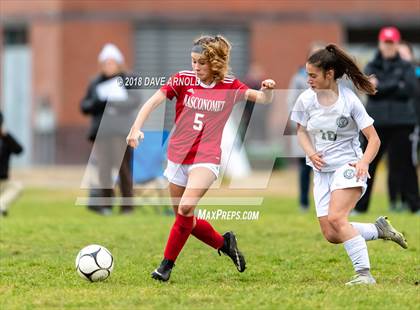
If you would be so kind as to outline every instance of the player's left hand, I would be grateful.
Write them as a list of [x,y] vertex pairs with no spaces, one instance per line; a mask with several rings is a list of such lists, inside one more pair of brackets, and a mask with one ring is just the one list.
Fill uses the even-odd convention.
[[369,164],[365,162],[361,161],[360,161],[356,163],[350,163],[349,165],[355,168],[356,170],[356,181],[363,180],[364,180],[371,177],[368,171],[369,167]]
[[274,80],[270,79],[265,79],[267,80],[262,81],[261,86],[261,90],[270,89],[274,89],[274,88],[276,84]]

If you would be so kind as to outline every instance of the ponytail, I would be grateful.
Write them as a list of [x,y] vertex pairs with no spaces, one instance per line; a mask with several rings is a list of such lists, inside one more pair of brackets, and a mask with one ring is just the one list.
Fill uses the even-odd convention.
[[334,44],[328,44],[325,48],[316,52],[309,57],[308,62],[313,65],[322,69],[324,72],[333,69],[334,71],[334,79],[341,78],[345,74],[349,77],[357,89],[363,91],[368,94],[372,95],[376,93],[375,86],[369,81],[369,77],[364,74],[363,73],[356,64],[354,60],[345,52],[336,45]]

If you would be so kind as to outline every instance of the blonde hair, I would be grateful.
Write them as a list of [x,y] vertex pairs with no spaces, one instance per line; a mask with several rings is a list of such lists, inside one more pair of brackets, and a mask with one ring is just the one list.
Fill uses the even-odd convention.
[[231,43],[224,37],[220,35],[212,36],[204,35],[193,41],[195,45],[200,45],[203,49],[202,53],[205,59],[209,62],[211,70],[216,81],[220,81],[224,79],[226,75],[228,75],[230,71],[229,63],[230,57]]

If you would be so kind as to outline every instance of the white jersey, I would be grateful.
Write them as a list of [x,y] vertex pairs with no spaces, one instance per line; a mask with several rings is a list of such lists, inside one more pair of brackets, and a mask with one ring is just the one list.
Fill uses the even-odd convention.
[[[296,122],[305,127],[311,139],[316,151],[322,153],[325,164],[321,171],[326,172],[334,171],[345,164],[358,161],[362,158],[363,153],[360,147],[359,136],[359,131],[373,124],[373,120],[367,113],[359,98],[348,88],[339,84],[338,88],[339,94],[338,100],[332,106],[323,106],[318,102],[316,93],[310,88],[305,91],[299,96],[291,113],[291,119]],[[312,163],[307,156],[306,158],[307,164],[315,169]]]

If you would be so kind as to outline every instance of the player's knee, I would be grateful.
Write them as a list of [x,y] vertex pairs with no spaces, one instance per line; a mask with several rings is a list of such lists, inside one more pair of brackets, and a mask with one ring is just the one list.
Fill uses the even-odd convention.
[[192,214],[193,214],[194,210],[194,207],[189,205],[180,205],[178,208],[178,213],[179,213],[184,216],[188,216]]
[[325,239],[330,243],[335,244],[339,243],[338,239],[337,239],[335,231],[331,229],[325,229],[327,230],[323,230],[323,234]]
[[344,218],[338,214],[332,214],[328,215],[328,220],[329,224],[333,227],[335,231],[339,231],[346,225],[346,221],[345,218]]

